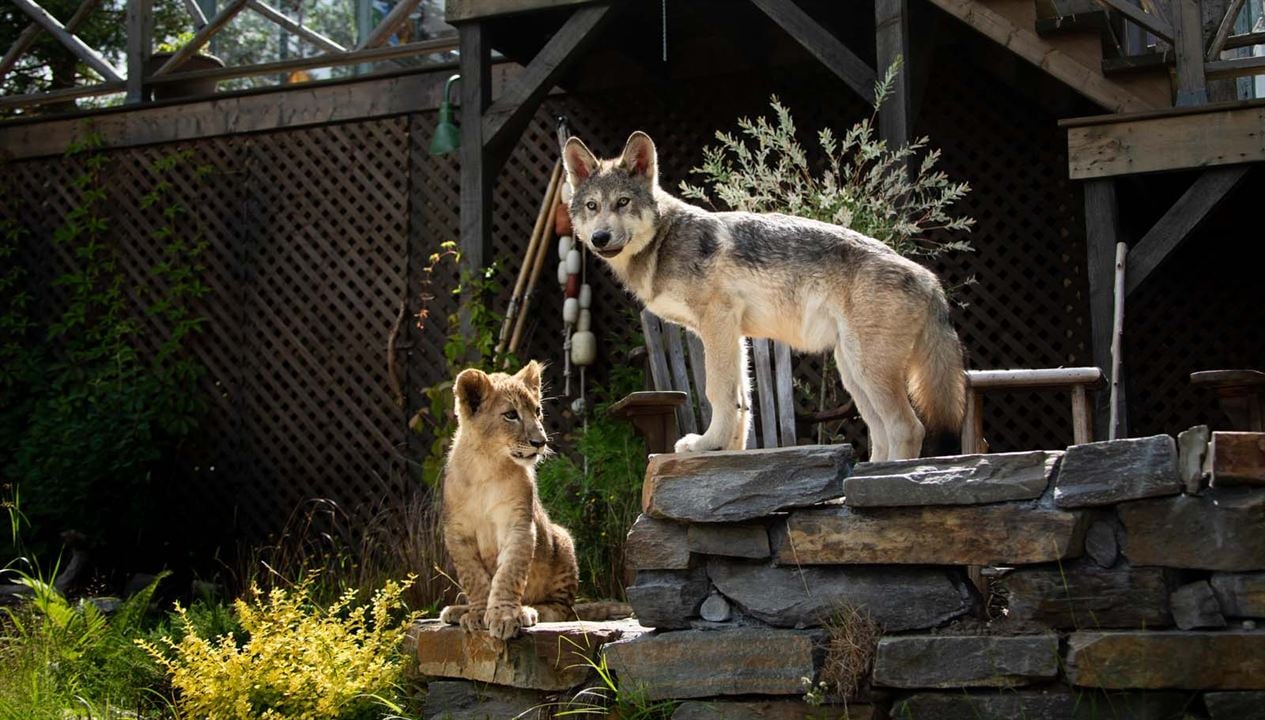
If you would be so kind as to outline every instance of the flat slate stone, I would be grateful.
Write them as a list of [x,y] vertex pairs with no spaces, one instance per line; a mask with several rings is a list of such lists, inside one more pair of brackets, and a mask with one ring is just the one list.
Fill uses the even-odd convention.
[[503,720],[507,718],[521,718],[525,720],[536,720],[545,716],[543,710],[531,711],[545,705],[546,695],[540,691],[523,690],[476,683],[468,681],[436,680],[428,683],[423,713],[424,717],[448,720]]
[[1016,620],[1038,622],[1057,629],[1104,628],[1133,628],[1164,627],[1172,624],[1165,571],[1157,567],[1137,568],[1121,565],[1109,570],[1088,562],[1076,562],[1069,565],[1017,568],[998,580],[1007,597],[1008,617]]
[[710,587],[704,569],[700,567],[690,571],[638,571],[633,585],[626,588],[626,597],[641,625],[661,629],[676,629],[689,627],[691,619],[699,616],[699,607],[708,596]]
[[1202,488],[1204,481],[1204,463],[1211,437],[1210,428],[1206,425],[1199,425],[1180,432],[1177,439],[1179,475],[1185,491],[1189,494],[1197,494]]
[[1075,445],[1068,448],[1059,468],[1053,496],[1056,505],[1063,508],[1109,505],[1128,500],[1177,494],[1183,489],[1177,471],[1177,453],[1175,440],[1166,434],[1142,438],[1135,438]]
[[800,677],[816,677],[813,648],[823,637],[820,632],[747,627],[722,630],[687,630],[644,635],[628,642],[617,642],[606,646],[604,651],[609,667],[616,672],[621,689],[639,689],[649,700],[700,698],[739,695],[803,695]]
[[920,564],[965,565],[1029,564],[1059,560],[1081,555],[1085,525],[1081,515],[1055,509],[1040,508],[1028,503],[1010,503],[979,506],[951,506],[916,508],[850,508],[840,505],[791,512],[782,531],[774,534],[776,562],[783,564]]
[[852,448],[847,445],[828,446],[821,445],[759,450],[661,454],[650,457],[643,489],[643,510],[652,517],[697,522],[734,522],[762,518],[780,510],[807,506],[839,497],[843,494],[842,483],[852,465]]
[[769,558],[771,554],[767,527],[763,524],[698,523],[689,526],[687,536],[687,545],[690,552],[708,555],[757,559]]
[[710,701],[690,700],[680,704],[672,715],[673,720],[872,720],[877,717],[873,706],[850,704],[846,707],[833,705],[813,706],[801,701],[779,700],[749,701]]
[[1265,690],[1265,632],[1243,631],[1200,632],[1196,631],[1096,631],[1072,633],[1068,638],[1065,670],[1068,681],[1078,686],[1117,689],[1162,689],[1169,688],[1219,690]]
[[1205,706],[1211,720],[1265,720],[1265,692],[1211,692],[1204,695]]
[[1062,452],[1035,451],[932,458],[858,464],[844,483],[844,504],[856,507],[879,507],[933,505],[969,505],[1038,498],[1045,492]]
[[1170,605],[1175,624],[1179,629],[1186,630],[1201,628],[1220,628],[1226,626],[1226,620],[1222,613],[1220,605],[1209,583],[1203,580],[1187,584],[1175,590],[1170,597]]
[[884,637],[878,643],[873,672],[874,684],[881,686],[908,688],[1013,687],[1056,677],[1058,673],[1059,647],[1058,635],[1048,634],[1011,636],[991,635],[927,635]]
[[792,567],[712,559],[708,564],[708,574],[717,589],[750,616],[778,627],[816,627],[842,606],[850,605],[867,612],[889,632],[931,628],[968,613],[973,608],[973,600],[964,578],[955,579],[955,571],[947,568]]
[[1248,573],[1242,574],[1216,573],[1211,576],[1210,583],[1224,614],[1230,617],[1243,618],[1265,618],[1265,573]]
[[1197,496],[1181,496],[1124,503],[1117,508],[1125,530],[1124,554],[1133,564],[1235,572],[1265,570],[1265,492],[1208,490]]
[[1102,568],[1109,568],[1114,566],[1119,558],[1119,546],[1117,530],[1117,523],[1113,520],[1100,519],[1094,521],[1089,525],[1085,538],[1085,554]]
[[418,672],[424,676],[463,679],[527,689],[558,691],[572,688],[585,680],[591,671],[585,659],[593,660],[601,646],[616,639],[639,636],[648,630],[634,621],[542,623],[524,630],[521,635],[506,642],[503,653],[496,641],[485,633],[469,633],[459,627],[428,620],[415,624],[412,630],[418,653]]
[[678,570],[690,568],[690,554],[687,544],[687,526],[681,523],[656,519],[641,513],[630,528],[625,543],[625,560],[633,570]]
[[904,720],[1112,720],[1185,720],[1190,699],[1182,694],[1169,692],[1129,693],[1089,691],[1009,691],[988,693],[936,692],[917,693],[894,703],[890,718]]

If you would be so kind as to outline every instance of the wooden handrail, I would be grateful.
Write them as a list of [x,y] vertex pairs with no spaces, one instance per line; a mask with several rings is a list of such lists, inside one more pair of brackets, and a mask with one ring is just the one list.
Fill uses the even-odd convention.
[[1104,375],[1099,367],[1073,367],[1071,368],[1051,368],[1000,370],[972,370],[967,372],[968,386],[974,389],[987,390],[1002,388],[1045,388],[1078,385],[1096,386],[1104,383]]

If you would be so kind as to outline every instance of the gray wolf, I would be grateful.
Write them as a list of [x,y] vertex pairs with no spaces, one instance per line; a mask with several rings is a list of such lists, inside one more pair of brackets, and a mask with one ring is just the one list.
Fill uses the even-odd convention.
[[842,381],[870,432],[872,461],[917,458],[927,431],[954,432],[962,425],[965,391],[963,355],[942,286],[933,273],[898,254],[880,242],[842,227],[787,215],[708,211],[685,203],[658,187],[656,146],[646,133],[634,132],[619,158],[600,160],[576,137],[569,138],[562,155],[573,194],[569,208],[575,235],[608,264],[619,281],[657,315],[696,332],[705,347],[706,395],[714,411],[705,433],[687,435],[676,442],[676,452],[743,449],[752,414],[745,337],[778,339],[805,353],[832,350]]

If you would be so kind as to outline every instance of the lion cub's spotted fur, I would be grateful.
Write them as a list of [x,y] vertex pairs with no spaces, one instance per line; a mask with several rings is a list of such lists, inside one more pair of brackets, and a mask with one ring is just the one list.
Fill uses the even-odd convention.
[[550,622],[571,619],[578,586],[578,567],[572,539],[564,527],[551,523],[537,496],[535,466],[548,450],[542,421],[540,365],[533,361],[514,376],[468,369],[457,375],[454,389],[459,423],[444,477],[443,504],[444,538],[468,604],[447,606],[439,618],[472,631],[486,630],[493,638],[506,639],[538,621]]

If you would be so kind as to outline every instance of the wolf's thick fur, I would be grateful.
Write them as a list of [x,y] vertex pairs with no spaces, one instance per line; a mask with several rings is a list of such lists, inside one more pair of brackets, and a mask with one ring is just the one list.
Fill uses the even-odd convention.
[[637,131],[629,138],[621,157],[600,162],[577,137],[568,140],[563,158],[573,193],[570,208],[575,234],[610,265],[619,280],[659,316],[688,327],[700,337],[705,349],[706,395],[713,408],[712,422],[702,435],[687,435],[676,444],[676,451],[744,448],[751,406],[744,336],[774,338],[808,353],[833,349],[842,380],[870,431],[872,461],[917,457],[927,430],[957,431],[964,412],[965,380],[962,353],[942,287],[934,274],[875,240],[839,226],[786,215],[705,211],[672,197],[658,186],[656,150],[650,137]]
[[538,500],[534,467],[547,451],[546,434],[542,424],[540,367],[534,360],[514,376],[468,369],[457,375],[454,388],[459,423],[443,478],[443,537],[468,603],[449,606],[442,610],[440,619],[472,631],[485,630],[495,638],[506,639],[538,621],[562,621],[575,618],[573,604],[578,588],[578,567],[572,538],[565,528],[552,523]]

